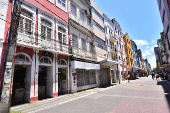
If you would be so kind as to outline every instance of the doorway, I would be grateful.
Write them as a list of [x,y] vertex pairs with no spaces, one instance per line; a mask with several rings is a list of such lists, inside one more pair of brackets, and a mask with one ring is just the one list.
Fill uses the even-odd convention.
[[58,91],[59,95],[66,94],[68,92],[67,89],[67,68],[58,68]]
[[11,104],[12,106],[22,104],[29,102],[30,102],[30,82],[31,76],[30,78],[31,74],[31,66],[25,65],[15,65],[14,74],[13,83],[12,98]]
[[52,73],[52,67],[50,66],[39,66],[38,82],[38,99],[40,100],[48,98],[52,98],[53,96],[53,81],[52,76],[53,78]]

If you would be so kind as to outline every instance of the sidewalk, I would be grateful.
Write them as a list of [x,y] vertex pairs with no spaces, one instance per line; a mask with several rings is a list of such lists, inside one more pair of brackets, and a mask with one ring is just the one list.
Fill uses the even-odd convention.
[[[121,85],[128,83],[128,81],[126,80],[124,81],[122,81],[121,84],[117,83],[112,84],[112,85],[105,88],[95,88],[91,89],[78,92],[71,94],[69,94],[61,95],[55,98],[51,98],[42,100],[39,100],[39,101],[35,103],[31,103],[15,106],[11,107],[10,111],[19,111],[23,113],[27,112],[32,113],[32,112],[36,112],[47,109],[69,102],[85,97],[95,94],[99,92],[101,92],[118,86]],[[131,82],[135,81],[136,80],[131,80]]]

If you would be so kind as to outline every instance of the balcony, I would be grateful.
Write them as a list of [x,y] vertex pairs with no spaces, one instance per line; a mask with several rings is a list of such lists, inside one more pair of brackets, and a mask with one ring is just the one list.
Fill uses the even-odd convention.
[[90,31],[93,32],[93,27],[91,26],[85,21],[81,19],[75,15],[73,13],[69,12],[69,18],[73,20],[77,23],[84,27]]
[[110,42],[115,43],[117,41],[116,37],[112,34],[109,34],[109,38]]
[[82,58],[88,59],[92,60],[90,59],[95,60],[97,60],[96,55],[97,54],[84,50],[83,50],[80,48],[76,47],[72,47],[72,54]]
[[118,62],[118,60],[116,56],[117,55],[112,54],[110,55],[109,56],[109,60],[116,61]]
[[53,39],[46,39],[48,38],[42,39],[41,36],[38,36],[40,37],[35,39],[32,32],[32,35],[27,35],[23,33],[20,33],[19,31],[18,35],[17,40],[17,45],[18,45],[31,48],[35,48],[49,51],[58,52],[62,54],[70,54],[71,52],[70,46],[68,44],[61,42],[58,41]]
[[113,47],[110,47],[110,51],[112,54],[116,54],[117,53],[117,49]]

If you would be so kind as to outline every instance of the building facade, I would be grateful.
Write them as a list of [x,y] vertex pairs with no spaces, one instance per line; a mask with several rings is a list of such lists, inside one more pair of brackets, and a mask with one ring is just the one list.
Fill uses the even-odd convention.
[[[70,89],[69,81],[70,49],[69,45],[68,26],[68,1],[66,0],[61,2],[57,2],[52,0],[46,1],[38,1],[27,0],[22,3],[21,10],[21,18],[19,23],[17,40],[17,44],[15,56],[15,65],[13,83],[12,100],[12,104],[19,101],[34,102],[39,101],[37,100],[52,97],[56,97],[60,94],[69,93]],[[1,62],[4,60],[6,49],[5,41],[2,49],[3,49],[3,55],[1,59]],[[7,13],[8,17],[11,17],[11,11],[12,5],[8,5],[8,9]],[[1,75],[2,73],[3,64],[1,63]],[[9,29],[5,26],[5,30]],[[7,37],[4,37],[6,41]]]
[[69,0],[69,33],[71,41],[71,48],[72,52],[71,65],[70,71],[71,91],[73,93],[82,90],[98,86],[98,71],[100,70],[100,66],[97,62],[97,59],[95,47],[94,32],[93,28],[91,7],[90,1],[82,0],[76,1],[78,0]]
[[169,31],[170,31],[169,29],[170,25],[170,19],[169,21],[170,15],[170,1],[168,0],[157,0],[159,10],[162,22],[163,28],[163,33],[162,31],[161,36],[163,40],[162,40],[165,45],[164,47],[166,54],[165,53],[167,61],[167,62],[166,64],[162,64],[161,66],[167,68],[169,71],[170,69],[170,35]]
[[103,13],[92,0],[91,0],[92,12],[92,19],[94,32],[95,46],[96,53],[97,57],[97,60],[100,64],[100,71],[98,72],[99,78],[99,87],[104,87],[111,84],[111,79],[110,66],[112,65],[112,61],[108,60],[108,54],[106,46],[106,40],[104,26],[104,20]]
[[132,50],[134,62],[134,68],[135,66],[134,70],[135,70],[134,75],[135,79],[137,77],[139,77],[138,68],[139,70],[138,66],[138,62],[137,51],[137,47],[136,43],[132,40],[131,39]]
[[118,60],[117,53],[118,55],[117,48],[117,44],[116,46],[117,39],[115,35],[115,29],[114,25],[111,20],[107,17],[108,16],[104,14],[104,21],[105,31],[106,41],[106,45],[108,53],[108,59],[107,57],[108,63],[108,64],[111,68],[111,83],[118,82],[120,81],[120,76],[118,66]]
[[130,39],[128,35],[128,33],[126,33],[123,38],[125,43],[125,51],[127,55],[126,57],[127,69],[128,72],[127,72],[131,77],[131,79],[134,79],[134,75],[135,69],[133,69],[134,65],[133,55],[132,50],[132,45]]
[[114,30],[115,28],[114,33],[117,40],[116,45],[117,50],[117,54],[118,62],[119,62],[117,75],[119,75],[121,80],[120,81],[124,80],[125,78],[127,69],[126,66],[125,54],[124,49],[124,43],[123,36],[124,36],[122,32],[122,30],[119,23],[115,20],[115,18],[111,20],[114,26]]

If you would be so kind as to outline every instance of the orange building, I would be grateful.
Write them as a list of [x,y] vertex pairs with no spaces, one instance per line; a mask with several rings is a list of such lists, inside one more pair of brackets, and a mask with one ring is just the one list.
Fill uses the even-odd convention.
[[127,68],[132,67],[134,66],[134,62],[133,57],[132,48],[130,39],[128,35],[128,33],[126,33],[123,38],[125,43],[125,50],[126,58]]

